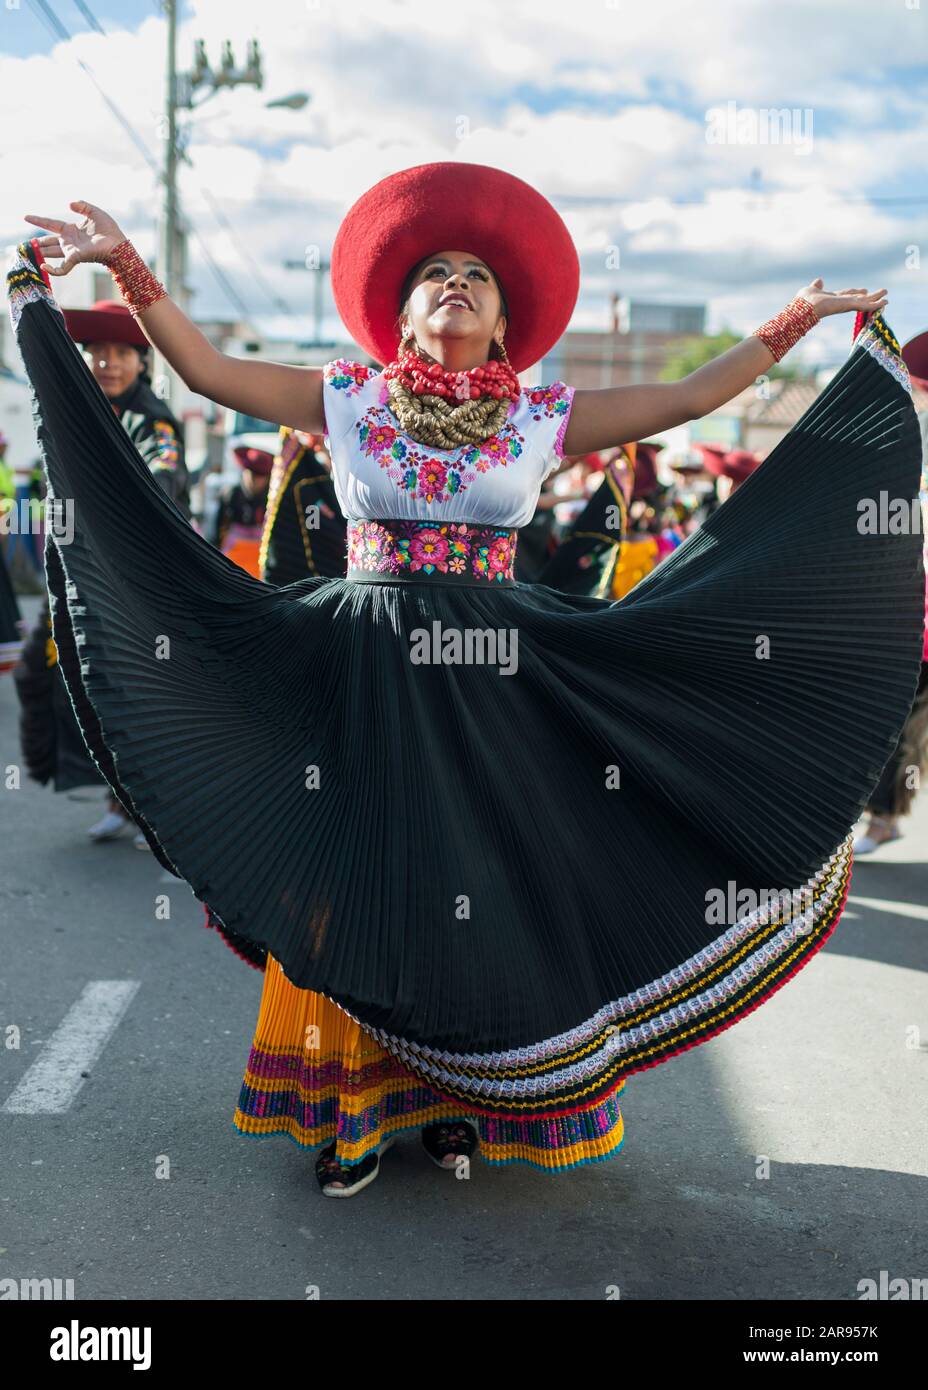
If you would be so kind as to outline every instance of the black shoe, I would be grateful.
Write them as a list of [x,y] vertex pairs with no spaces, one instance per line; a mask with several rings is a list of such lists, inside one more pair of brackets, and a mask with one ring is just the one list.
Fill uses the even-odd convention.
[[425,1126],[422,1131],[422,1143],[433,1162],[445,1171],[453,1171],[458,1164],[444,1161],[451,1155],[455,1159],[461,1156],[469,1158],[475,1153],[479,1145],[479,1135],[474,1126],[465,1120],[451,1123],[438,1123]]
[[[320,1152],[315,1165],[316,1176],[323,1194],[328,1197],[340,1198],[354,1196],[378,1176],[380,1165],[380,1156],[395,1143],[395,1135],[385,1140],[379,1149],[368,1154],[356,1165],[340,1165],[335,1157],[336,1144],[334,1140]],[[343,1187],[331,1187],[334,1182],[345,1183]]]

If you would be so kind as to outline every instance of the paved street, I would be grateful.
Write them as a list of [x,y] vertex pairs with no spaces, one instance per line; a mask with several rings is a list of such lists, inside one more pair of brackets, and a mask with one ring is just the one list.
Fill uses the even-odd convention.
[[[0,1037],[17,1024],[22,1046],[0,1050],[0,1276],[73,1278],[78,1299],[304,1299],[309,1285],[324,1299],[602,1299],[617,1285],[622,1299],[854,1298],[861,1278],[928,1276],[928,991],[928,792],[905,825],[905,838],[855,868],[850,901],[831,943],[777,997],[722,1037],[628,1083],[625,1094],[626,1143],[617,1158],[555,1177],[524,1168],[490,1169],[476,1160],[469,1182],[436,1171],[412,1130],[385,1157],[380,1178],[354,1201],[328,1201],[318,1192],[309,1156],[285,1138],[243,1138],[230,1124],[258,1009],[262,979],[202,925],[202,906],[127,835],[112,844],[91,844],[85,831],[102,812],[102,789],[57,795],[28,781],[20,790],[0,790],[0,934]],[[0,769],[19,761],[15,690],[10,676],[0,678]],[[35,1109],[3,1110],[19,1086]],[[156,918],[156,897],[170,894],[171,920]],[[156,1176],[167,1156],[170,1178]],[[765,1155],[770,1176],[756,1176]],[[38,600],[24,600],[30,620]]]

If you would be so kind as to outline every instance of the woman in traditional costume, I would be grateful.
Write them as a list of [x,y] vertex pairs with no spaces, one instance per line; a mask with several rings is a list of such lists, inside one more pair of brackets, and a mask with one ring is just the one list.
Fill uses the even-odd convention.
[[240,445],[232,451],[241,471],[241,479],[221,494],[208,539],[227,556],[255,578],[259,578],[259,556],[268,502],[269,484],[275,457],[267,451]]
[[[922,547],[906,535],[861,535],[856,502],[877,487],[907,498],[918,488],[918,435],[906,375],[877,293],[810,286],[752,336],[676,383],[584,391],[559,381],[522,388],[515,373],[541,360],[567,327],[580,285],[578,255],[557,211],[521,179],[477,164],[439,163],[404,170],[376,184],[349,211],[331,251],[333,294],[348,333],[383,370],[340,359],[318,370],[230,358],[216,350],[168,297],[113,220],[91,204],[72,202],[78,224],[30,216],[48,234],[18,248],[9,276],[12,315],[31,384],[51,491],[75,499],[75,541],[48,551],[56,641],[85,737],[119,797],[137,814],[154,851],[230,929],[268,951],[261,1010],[235,1122],[245,1134],[284,1134],[320,1153],[316,1175],[328,1196],[351,1196],[377,1175],[382,1149],[414,1125],[437,1164],[455,1166],[480,1147],[484,1160],[558,1170],[609,1158],[623,1143],[620,1096],[627,1077],[709,1039],[763,1003],[819,950],[836,925],[849,887],[852,827],[896,741],[912,700],[921,657]],[[58,275],[83,258],[108,264],[146,334],[194,391],[245,413],[325,435],[349,536],[349,573],[275,588],[252,579],[194,533],[161,494],[76,357],[39,262]],[[703,416],[745,389],[826,313],[857,312],[850,358],[788,436],[725,506],[620,602],[516,583],[511,574],[517,535],[562,456],[600,450]]]
[[190,513],[189,476],[186,465],[183,427],[166,402],[155,393],[152,385],[149,341],[124,302],[103,299],[84,309],[63,310],[67,331],[83,348],[87,365],[136,449],[161,487],[189,519]]
[[659,483],[656,469],[657,453],[666,446],[657,441],[636,441],[623,446],[633,472],[632,488],[620,552],[612,576],[610,595],[613,599],[622,598],[656,566],[672,548],[662,543],[659,513],[663,510],[663,500],[670,494],[670,488]]

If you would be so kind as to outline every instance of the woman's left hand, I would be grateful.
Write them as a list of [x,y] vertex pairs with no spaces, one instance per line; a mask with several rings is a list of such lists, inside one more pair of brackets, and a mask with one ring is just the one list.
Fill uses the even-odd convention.
[[820,276],[808,285],[796,292],[814,306],[819,319],[829,315],[852,311],[877,312],[883,309],[888,301],[886,288],[869,294],[864,288],[849,288],[834,292],[826,291],[823,287],[823,282]]

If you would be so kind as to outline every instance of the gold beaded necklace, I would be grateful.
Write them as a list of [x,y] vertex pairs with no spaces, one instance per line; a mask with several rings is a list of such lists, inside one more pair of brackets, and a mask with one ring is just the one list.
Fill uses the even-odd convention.
[[[486,397],[454,403],[440,396],[427,394],[414,394],[395,378],[387,378],[390,408],[405,434],[416,441],[433,448],[452,449],[464,444],[480,444],[498,433],[506,421],[511,403],[509,398],[495,399]],[[398,357],[410,346],[420,352],[413,333],[407,333],[400,342]],[[498,359],[509,362],[502,340],[494,338]]]

